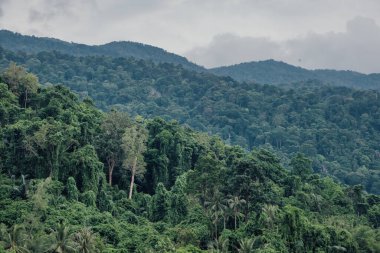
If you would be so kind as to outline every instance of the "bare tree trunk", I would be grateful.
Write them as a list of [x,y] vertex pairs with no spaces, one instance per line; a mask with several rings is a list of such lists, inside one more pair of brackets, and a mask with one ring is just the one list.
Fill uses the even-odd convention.
[[115,164],[115,160],[111,158],[109,159],[108,160],[108,167],[109,181],[109,185],[112,186],[112,176]]
[[137,161],[137,157],[135,157],[135,158],[131,172],[132,172],[131,181],[129,195],[129,199],[133,199],[132,198],[133,189],[135,176]]

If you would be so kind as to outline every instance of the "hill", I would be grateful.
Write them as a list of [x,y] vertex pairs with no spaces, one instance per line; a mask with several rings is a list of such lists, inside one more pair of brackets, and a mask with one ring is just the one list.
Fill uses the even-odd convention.
[[368,75],[352,71],[322,70],[309,70],[282,62],[271,60],[264,61],[243,63],[235,65],[215,68],[208,70],[212,73],[223,76],[229,76],[239,81],[254,82],[269,84],[280,85],[306,81],[309,80],[319,80],[324,83],[336,86],[342,86],[366,89],[373,89],[380,90],[380,74],[370,74]]
[[0,67],[6,68],[12,60],[26,67],[38,76],[42,84],[49,87],[53,83],[59,83],[69,87],[84,98],[90,96],[100,108],[106,111],[116,108],[134,115],[141,115],[148,118],[158,116],[168,120],[174,119],[195,129],[218,135],[228,143],[241,145],[249,150],[259,147],[265,147],[276,151],[282,159],[282,164],[287,167],[290,162],[289,158],[300,152],[312,158],[314,171],[334,176],[350,185],[363,184],[366,190],[375,193],[380,193],[380,157],[379,152],[380,134],[380,94],[376,91],[362,90],[322,85],[313,81],[296,84],[297,89],[285,89],[269,85],[239,83],[230,78],[195,72],[168,63],[158,64],[130,58],[116,58],[100,56],[77,57],[56,52],[42,52],[35,55],[28,55],[2,50],[0,54]]
[[6,49],[14,51],[20,51],[28,53],[36,53],[44,51],[56,51],[67,54],[78,56],[100,55],[116,57],[132,57],[139,59],[151,60],[155,62],[164,62],[176,64],[179,64],[189,69],[200,71],[204,70],[203,68],[190,62],[184,57],[168,52],[160,48],[135,42],[125,41],[113,42],[102,45],[96,45],[92,46],[70,42],[66,42],[58,39],[23,35],[6,30],[0,30],[0,46]]

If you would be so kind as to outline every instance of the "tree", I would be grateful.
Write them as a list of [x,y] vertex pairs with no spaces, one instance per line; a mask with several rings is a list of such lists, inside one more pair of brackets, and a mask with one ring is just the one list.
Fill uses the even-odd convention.
[[170,194],[165,188],[164,184],[159,182],[156,188],[155,193],[152,198],[152,217],[151,217],[153,221],[158,221],[163,220],[166,216],[168,212],[169,202],[170,197],[169,194]]
[[129,194],[128,198],[131,199],[132,197],[133,190],[135,178],[144,174],[145,172],[145,164],[143,155],[146,150],[147,135],[147,131],[141,123],[137,122],[137,124],[133,125],[125,130],[122,140],[122,148],[125,154],[125,158],[123,162],[123,167],[131,172],[131,178]]
[[206,201],[204,206],[208,207],[211,212],[211,217],[213,220],[215,231],[214,231],[216,240],[218,237],[218,227],[220,216],[223,216],[223,226],[225,229],[226,223],[225,214],[228,210],[224,196],[218,191],[216,191],[213,196],[211,200],[212,201]]
[[217,238],[219,239],[215,239],[208,244],[208,249],[209,249],[211,253],[227,253],[228,251],[229,240],[227,239]]
[[240,240],[239,245],[238,252],[241,253],[253,253],[254,249],[254,239],[249,238],[245,238]]
[[228,198],[228,202],[229,208],[231,208],[233,212],[234,218],[234,227],[236,230],[237,226],[237,221],[238,217],[242,215],[241,211],[240,213],[240,208],[247,203],[246,202],[246,201],[238,196],[234,196],[229,199]]
[[275,222],[277,218],[277,214],[279,210],[278,206],[274,205],[266,204],[262,207],[262,212],[265,216],[265,220],[267,224],[268,224],[270,229],[272,229]]
[[79,193],[76,184],[75,179],[73,177],[69,177],[68,180],[66,188],[67,188],[67,197],[69,200],[73,200],[77,201],[78,199]]
[[123,149],[120,148],[122,144],[122,139],[126,128],[131,126],[131,121],[128,114],[114,110],[111,110],[109,113],[105,114],[105,117],[101,125],[101,132],[98,139],[98,144],[97,142],[99,156],[107,165],[108,178],[108,182],[112,187],[113,174],[115,167],[121,167],[122,162],[123,158]]
[[380,226],[380,204],[378,204],[371,207],[368,212],[368,218],[369,220],[372,224],[374,228],[379,228]]
[[301,178],[305,178],[308,175],[312,173],[312,161],[299,152],[295,157],[292,158],[290,165],[291,165],[293,174],[300,176]]
[[29,253],[28,249],[25,247],[26,237],[24,233],[24,229],[23,226],[15,224],[16,225],[12,226],[8,231],[5,226],[1,226],[0,229],[0,242],[3,242],[5,250],[8,250],[9,252],[20,253]]
[[80,148],[71,154],[71,159],[72,167],[76,169],[73,173],[78,183],[78,188],[83,192],[91,190],[97,193],[100,179],[105,176],[102,174],[103,168],[103,164],[99,160],[94,147],[91,145],[87,145]]
[[33,74],[27,73],[23,67],[18,66],[14,63],[11,63],[8,69],[3,73],[2,78],[4,82],[8,84],[9,88],[15,95],[19,97],[20,101],[20,105],[26,108],[30,93],[31,94],[36,93],[39,85],[38,78]]
[[58,179],[60,170],[59,170],[63,156],[76,142],[73,137],[77,130],[72,126],[63,123],[59,121],[51,120],[44,120],[39,128],[33,135],[26,138],[26,149],[30,151],[34,156],[39,157],[39,153],[42,152],[46,161],[49,171],[49,176],[54,179]]
[[54,234],[54,242],[51,248],[54,252],[61,253],[68,253],[75,252],[75,250],[72,239],[71,238],[71,234],[68,228],[64,223],[62,220],[61,220]]
[[96,253],[100,251],[97,247],[96,238],[90,228],[86,227],[84,227],[74,234],[74,241],[77,245],[76,247],[79,253]]

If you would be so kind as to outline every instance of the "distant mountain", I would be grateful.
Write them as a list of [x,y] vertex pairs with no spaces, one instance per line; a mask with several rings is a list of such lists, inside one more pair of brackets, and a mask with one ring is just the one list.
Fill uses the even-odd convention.
[[271,60],[243,63],[235,65],[208,69],[202,67],[189,61],[184,57],[166,51],[160,48],[140,43],[126,41],[112,42],[102,45],[96,45],[92,46],[88,45],[62,41],[58,39],[23,35],[6,30],[0,30],[0,47],[16,52],[19,51],[31,54],[54,51],[75,56],[99,56],[122,57],[132,57],[137,59],[150,60],[156,63],[170,63],[183,66],[184,68],[200,72],[208,72],[221,76],[229,76],[238,81],[243,81],[288,86],[294,83],[301,83],[311,80],[318,80],[322,83],[329,84],[336,86],[342,86],[366,89],[373,89],[380,90],[380,74],[366,74],[350,71],[322,70],[309,70],[282,62]]
[[352,71],[322,70],[309,70],[291,65],[283,62],[271,60],[267,60],[265,61],[251,62],[228,66],[215,68],[208,70],[212,73],[223,76],[229,76],[239,81],[252,81],[260,83],[279,85],[315,79],[333,85],[369,89],[375,89],[380,90],[380,74],[370,74],[368,75]]
[[24,35],[6,30],[0,30],[0,45],[2,48],[14,51],[22,51],[28,53],[38,53],[44,51],[58,51],[62,53],[78,56],[100,55],[116,57],[133,57],[137,59],[151,60],[157,63],[168,63],[179,64],[188,69],[199,71],[205,71],[204,68],[188,61],[186,58],[166,51],[160,48],[140,43],[127,41],[112,42],[102,45],[96,45],[92,46],[88,45],[62,41],[62,40],[52,38],[31,36]]

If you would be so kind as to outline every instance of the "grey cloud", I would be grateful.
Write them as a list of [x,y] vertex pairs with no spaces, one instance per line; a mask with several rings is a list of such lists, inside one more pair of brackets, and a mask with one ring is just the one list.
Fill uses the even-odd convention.
[[347,22],[346,31],[341,33],[330,32],[325,34],[311,33],[289,40],[276,42],[266,38],[242,37],[231,34],[218,35],[214,37],[212,41],[209,45],[192,49],[185,54],[189,59],[206,66],[211,67],[234,64],[242,62],[267,59],[275,59],[312,69],[319,68],[327,68],[347,70],[347,69],[354,70],[366,73],[380,72],[379,58],[380,52],[380,26],[376,24],[374,20],[362,17],[357,17]]
[[0,0],[0,17],[3,17],[4,13],[4,9],[3,11],[4,5],[9,1],[7,0]]
[[62,16],[66,16],[64,17],[69,18],[76,15],[81,13],[80,12],[86,11],[84,7],[92,7],[96,6],[95,0],[75,1],[77,0],[40,0],[37,5],[30,8],[29,12],[29,16],[28,18],[30,22],[40,22],[42,23],[47,22],[57,17]]

